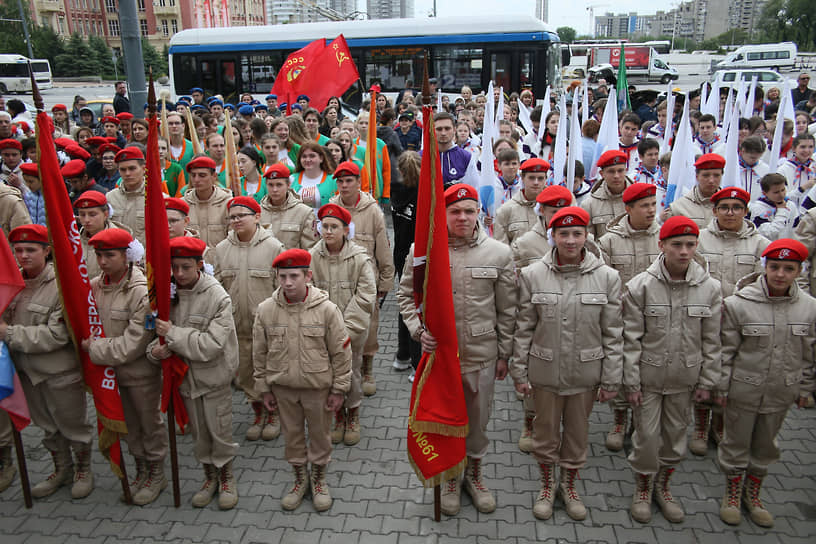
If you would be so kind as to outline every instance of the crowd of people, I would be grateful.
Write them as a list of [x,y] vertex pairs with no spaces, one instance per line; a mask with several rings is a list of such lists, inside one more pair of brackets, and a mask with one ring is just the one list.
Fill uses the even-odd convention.
[[[581,103],[570,85],[564,111],[536,101],[531,91],[489,97],[465,87],[453,102],[442,96],[433,120],[442,172],[459,357],[469,424],[465,475],[443,483],[441,511],[455,516],[463,488],[481,513],[498,507],[483,475],[494,382],[511,376],[520,402],[518,446],[539,464],[541,487],[532,504],[535,518],[549,519],[558,494],[573,520],[587,517],[575,483],[588,458],[588,420],[595,401],[609,402],[614,422],[604,442],[609,451],[621,451],[628,428],[632,433],[633,519],[648,524],[653,500],[671,523],[684,520],[682,504],[671,493],[671,479],[688,450],[707,456],[710,436],[726,481],[719,515],[725,523],[740,524],[742,502],[755,523],[770,528],[774,519],[760,498],[763,479],[780,454],[775,441],[790,406],[813,406],[816,308],[816,166],[813,162],[816,96],[803,73],[794,94],[797,121],[784,120],[781,149],[768,146],[779,109],[779,90],[757,88],[753,114],[739,119],[739,175],[723,183],[726,164],[720,116],[700,113],[700,93],[688,94],[697,155],[695,187],[669,203],[670,150],[683,107],[648,95],[635,110],[619,112],[619,146],[593,156],[606,100],[603,82],[592,93],[582,130],[584,157],[575,164],[572,188],[556,182],[552,166],[559,124]],[[233,432],[232,389],[242,392],[254,413],[245,440],[273,440],[282,434],[293,477],[280,507],[295,510],[309,491],[316,511],[329,510],[333,501],[325,478],[334,445],[359,443],[364,397],[377,394],[374,367],[380,319],[398,319],[399,336],[393,369],[414,373],[422,353],[436,350],[437,340],[418,318],[413,295],[413,244],[424,122],[417,92],[406,88],[395,103],[382,93],[350,120],[335,97],[319,112],[304,94],[288,106],[269,94],[262,103],[246,93],[235,106],[197,87],[174,103],[164,102],[167,135],[158,142],[172,258],[173,296],[170,320],[144,326],[149,309],[143,263],[147,122],[132,115],[124,82],[117,82],[115,98],[98,122],[82,98],[52,108],[56,150],[73,207],[105,337],[74,339],[95,364],[114,366],[118,380],[136,473],[130,487],[135,505],[153,503],[166,486],[167,438],[160,413],[161,361],[176,355],[190,365],[181,390],[204,480],[191,505],[231,509],[239,502],[232,462],[240,451]],[[7,233],[27,285],[0,320],[0,331],[22,380],[34,424],[43,429],[55,470],[31,490],[40,499],[69,484],[73,498],[93,492],[90,427],[79,363],[65,322],[53,267],[32,123],[23,121],[15,99],[0,112],[0,226]],[[0,411],[0,492],[13,482],[10,421]],[[486,169],[500,187],[494,214],[479,200]],[[485,113],[503,102],[494,134],[482,134]],[[226,158],[225,113],[229,110],[237,153]],[[379,316],[384,299],[395,289],[399,316]],[[491,144],[495,164],[480,164],[481,146]],[[241,175],[231,185],[226,165],[233,159]],[[376,142],[367,141],[369,119],[376,119]],[[366,147],[373,146],[376,168],[366,163]],[[393,220],[394,243],[388,241],[386,214]],[[777,173],[764,161],[776,153]]]

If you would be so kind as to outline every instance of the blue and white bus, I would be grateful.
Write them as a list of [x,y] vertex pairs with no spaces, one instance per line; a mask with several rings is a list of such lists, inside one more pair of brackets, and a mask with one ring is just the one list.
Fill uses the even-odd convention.
[[[536,96],[544,96],[546,86],[560,87],[561,45],[558,35],[552,27],[531,16],[498,16],[390,19],[185,30],[174,35],[169,46],[171,90],[177,95],[189,94],[191,87],[202,87],[209,94],[221,94],[230,100],[243,92],[266,95],[272,87],[276,74],[289,54],[318,38],[333,39],[343,33],[361,76],[363,89],[377,82],[385,92],[393,93],[409,86],[419,88],[423,75],[423,58],[428,51],[431,77],[436,77],[443,92],[456,93],[466,84],[476,93],[486,89],[490,80],[509,91],[530,88]],[[360,95],[359,83],[344,94],[344,101],[359,105]]]

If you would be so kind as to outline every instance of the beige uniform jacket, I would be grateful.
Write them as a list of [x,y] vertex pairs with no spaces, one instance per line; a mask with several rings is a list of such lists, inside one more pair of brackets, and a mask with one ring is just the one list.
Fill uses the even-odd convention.
[[[512,353],[513,332],[517,295],[514,269],[510,247],[489,237],[478,225],[471,240],[449,239],[449,252],[454,309],[461,370],[462,374],[481,370],[486,363],[493,364],[499,358],[508,360]],[[397,297],[403,319],[412,337],[418,340],[421,329],[421,323],[417,315],[413,295],[413,244],[406,261]]]
[[145,185],[143,182],[140,187],[133,191],[126,191],[123,184],[121,184],[106,194],[107,201],[113,209],[113,216],[115,220],[129,227],[132,235],[144,245],[145,243]]
[[[625,212],[625,206],[622,200],[622,193],[615,195],[610,192],[605,181],[601,181],[596,184],[581,204],[582,208],[590,214],[591,227],[588,229],[597,241],[606,231],[608,223],[612,220]],[[626,187],[633,183],[627,176],[626,181]]]
[[619,272],[622,284],[625,284],[639,273],[645,271],[657,258],[661,254],[658,244],[660,226],[654,221],[647,229],[635,230],[630,226],[628,215],[624,214],[612,220],[607,227],[607,231],[598,241],[605,263]]
[[527,383],[561,395],[572,395],[592,390],[600,384],[605,390],[617,391],[621,382],[622,373],[623,323],[621,305],[621,282],[617,272],[603,263],[598,249],[587,247],[582,262],[577,265],[557,265],[556,260],[556,248],[551,249],[542,259],[521,270],[519,281],[519,301],[510,372],[515,383]]
[[227,214],[227,204],[232,198],[231,192],[219,186],[215,186],[213,194],[206,200],[200,200],[197,196],[195,190],[190,190],[185,193],[183,198],[190,206],[189,216],[190,220],[189,227],[198,231],[200,238],[210,247],[216,247],[218,243],[226,238],[229,228]]
[[807,248],[809,253],[808,265],[808,270],[803,272],[803,277],[800,285],[807,290],[812,296],[816,291],[816,208],[812,208],[805,213],[800,217],[800,221],[795,231],[795,238],[804,244]]
[[[98,265],[94,248],[88,243],[91,237],[84,228],[80,228],[80,240],[82,247],[88,273],[88,280],[92,279],[100,274],[101,270]],[[128,226],[113,220],[107,220],[103,229],[118,228],[126,231],[133,235],[132,230]]]
[[300,248],[308,250],[317,242],[316,229],[316,217],[313,208],[303,203],[295,192],[290,189],[287,194],[287,198],[281,206],[274,206],[268,196],[264,196],[260,203],[261,209],[261,224],[268,228],[283,244],[286,249]]
[[35,278],[25,280],[25,287],[9,305],[3,318],[9,325],[4,339],[17,369],[25,373],[35,386],[50,377],[81,372],[79,362],[63,317],[63,310],[53,265],[48,262],[42,272]]
[[698,388],[711,391],[716,389],[720,381],[721,365],[721,350],[720,331],[722,299],[719,283],[709,275],[704,259],[698,254],[690,264],[684,280],[671,280],[665,265],[665,257],[661,254],[657,260],[625,285],[623,301],[624,323],[624,387],[627,392],[642,391],[670,394],[685,392]]
[[327,293],[310,285],[305,300],[299,303],[288,304],[281,289],[277,289],[272,296],[260,305],[253,329],[253,356],[255,388],[259,392],[269,392],[272,385],[302,389],[330,389],[334,393],[343,393],[349,391],[351,384],[351,342],[345,327],[342,314],[335,304],[330,301]]
[[[214,277],[202,272],[192,289],[176,289],[177,302],[171,305],[170,320],[173,324],[165,338],[168,347],[190,366],[179,391],[185,396],[193,399],[228,386],[238,366],[238,346],[230,297]],[[147,355],[152,360],[151,350],[159,342],[156,338],[147,348]]]
[[726,231],[719,228],[716,219],[711,219],[707,227],[701,230],[697,252],[708,260],[710,276],[720,281],[723,297],[729,296],[735,292],[737,282],[743,277],[753,273],[762,271],[761,256],[770,241],[759,233],[753,223],[744,220],[742,229],[738,232]]
[[728,392],[728,404],[751,412],[768,413],[786,411],[799,397],[816,389],[814,357],[816,301],[794,284],[788,297],[769,297],[764,275],[754,274],[740,281],[736,294],[725,298],[722,328],[722,375],[721,390]]
[[546,227],[544,226],[543,219],[539,217],[530,230],[517,237],[510,245],[512,252],[514,262],[517,272],[541,258],[552,249]]
[[713,204],[709,198],[702,196],[697,185],[696,185],[682,197],[676,200],[669,205],[667,217],[681,215],[693,220],[697,224],[698,228],[703,229],[713,219]]
[[342,206],[350,212],[354,226],[354,238],[355,243],[364,247],[375,264],[375,271],[377,278],[377,291],[386,292],[393,288],[394,276],[395,272],[392,253],[387,235],[384,215],[376,200],[367,193],[361,191],[359,200],[355,207],[344,206],[339,195],[335,195],[329,202]]
[[20,192],[17,188],[4,184],[0,184],[0,226],[7,235],[13,229],[22,225],[31,223],[30,215]]
[[366,250],[348,239],[338,255],[330,255],[324,241],[320,240],[310,251],[312,259],[310,268],[313,274],[312,283],[318,288],[328,293],[329,298],[341,311],[347,329],[354,342],[364,340],[370,324],[371,314],[376,303],[377,289],[373,263]]
[[493,226],[493,237],[497,240],[509,244],[526,232],[528,232],[538,221],[538,216],[535,210],[536,200],[529,201],[525,198],[523,190],[519,190],[510,200],[501,205],[496,214]]
[[231,297],[236,330],[239,337],[248,337],[252,335],[252,327],[259,304],[271,296],[277,286],[277,277],[272,265],[275,258],[284,251],[283,244],[268,230],[259,225],[249,242],[240,242],[234,231],[230,231],[228,237],[216,245],[215,252],[214,274]]
[[105,337],[94,340],[90,343],[89,355],[93,363],[114,367],[120,384],[126,386],[145,385],[161,379],[161,367],[146,358],[146,348],[154,336],[154,332],[145,330],[145,317],[150,311],[147,289],[147,282],[143,273],[134,265],[128,274],[117,284],[106,284],[100,274],[90,282],[103,325]]

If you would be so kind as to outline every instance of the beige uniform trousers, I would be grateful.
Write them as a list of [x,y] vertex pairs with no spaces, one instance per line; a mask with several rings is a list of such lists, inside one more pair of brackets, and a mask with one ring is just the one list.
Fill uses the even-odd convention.
[[32,422],[44,431],[43,445],[50,451],[64,451],[70,445],[77,447],[90,444],[93,439],[93,429],[88,420],[86,412],[86,395],[81,375],[77,372],[59,376],[53,376],[34,386],[26,373],[20,372],[19,376],[26,398]]
[[9,447],[13,445],[13,432],[12,434],[13,427],[10,418],[5,410],[0,410],[0,447]]
[[260,401],[262,397],[254,390],[255,380],[253,376],[254,368],[253,369],[252,336],[238,336],[238,347],[239,357],[238,368],[236,374],[236,384],[243,391],[251,402]]
[[[313,465],[327,465],[331,458],[332,445],[330,433],[333,414],[325,408],[330,389],[302,389],[272,385],[271,390],[277,401],[280,420],[285,442],[285,458],[292,465],[305,465],[307,461]],[[309,437],[308,447],[306,441],[306,425],[308,425]]]
[[189,417],[190,428],[194,442],[194,454],[197,460],[203,464],[210,464],[220,468],[230,461],[238,454],[238,444],[232,441],[232,388],[228,385],[193,399],[187,397],[183,398]]
[[580,469],[586,464],[588,441],[589,418],[596,394],[595,390],[571,395],[560,395],[539,387],[533,387],[533,397],[536,414],[533,425],[533,447],[532,454],[539,464],[556,464],[569,469]]
[[486,431],[492,409],[496,369],[496,361],[489,363],[483,363],[480,370],[466,373],[462,375],[462,382],[469,424],[469,430],[466,440],[466,451],[468,457],[479,459],[483,458],[488,451],[489,441]]
[[787,414],[787,410],[770,413],[756,413],[726,405],[724,417],[724,437],[718,447],[718,459],[721,470],[727,475],[745,472],[761,477],[767,474],[769,465],[779,460],[780,454],[776,439]]
[[168,445],[167,430],[163,427],[160,412],[161,380],[160,378],[151,383],[132,386],[124,386],[120,384],[119,389],[128,433],[125,437],[130,453],[135,457],[140,457],[152,462],[165,460]]
[[360,339],[352,341],[352,368],[351,385],[350,390],[346,393],[346,397],[344,403],[344,408],[348,409],[360,407],[362,400],[362,362],[366,337],[362,336]]
[[363,351],[363,355],[368,356],[375,356],[377,353],[379,348],[378,339],[378,330],[380,309],[379,304],[379,298],[375,298],[375,299],[371,315],[369,327]]
[[690,422],[690,410],[692,403],[692,393],[686,392],[671,394],[643,391],[642,396],[642,405],[633,408],[634,432],[632,438],[633,447],[628,459],[635,473],[655,475],[662,468],[678,465],[685,457],[687,448],[687,429]]

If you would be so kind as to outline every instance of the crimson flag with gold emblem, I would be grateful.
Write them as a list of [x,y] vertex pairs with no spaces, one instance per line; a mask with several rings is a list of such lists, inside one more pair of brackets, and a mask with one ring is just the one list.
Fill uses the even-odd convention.
[[[307,70],[326,47],[325,39],[321,38],[290,54],[277,74],[271,93],[278,96],[278,104],[287,104],[286,114],[291,113],[291,106],[299,94],[309,94],[295,90],[295,86],[301,78],[305,76]],[[327,85],[330,78],[326,75]]]
[[323,112],[331,96],[340,96],[359,79],[358,71],[352,59],[345,37],[341,34],[320,52],[312,61],[305,65],[304,71],[294,80],[292,85],[293,99],[302,93],[310,97],[309,106]]

